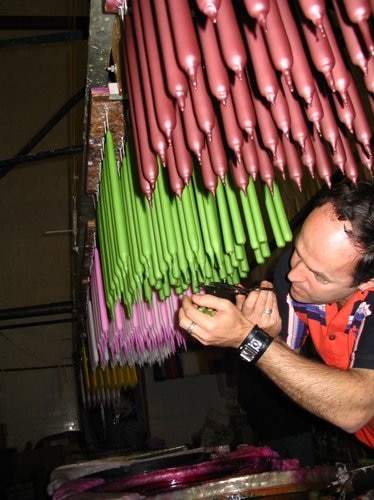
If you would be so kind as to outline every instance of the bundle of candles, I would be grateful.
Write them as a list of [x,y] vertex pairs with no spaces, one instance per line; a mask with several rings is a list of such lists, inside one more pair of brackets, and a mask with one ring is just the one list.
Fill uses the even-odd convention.
[[[172,287],[178,296],[190,288],[195,292],[199,290],[199,286],[214,281],[223,281],[236,284],[249,274],[248,249],[252,249],[258,262],[262,263],[270,254],[266,225],[271,227],[278,247],[293,239],[277,183],[273,181],[273,195],[266,184],[262,184],[265,206],[262,211],[254,182],[251,178],[246,190],[238,190],[227,174],[224,185],[219,179],[215,196],[203,187],[199,171],[194,172],[190,182],[179,197],[172,192],[167,169],[161,167],[156,181],[151,205],[140,190],[133,157],[130,136],[127,140],[120,170],[117,165],[111,132],[107,130],[97,206],[98,235],[106,303],[113,319],[118,299],[124,304],[127,315],[133,316],[132,305],[141,300],[151,303],[156,289],[161,301],[170,296]],[[269,224],[265,224],[264,219],[268,214]]]
[[[243,2],[228,0],[156,0],[132,0],[123,18],[124,66],[141,188],[150,200],[158,173],[157,155],[169,170],[172,189],[179,196],[191,177],[193,169],[191,154],[197,159],[206,189],[216,193],[218,179],[223,180],[229,168],[237,187],[245,189],[249,177],[259,176],[271,189],[276,169],[294,181],[301,191],[305,167],[314,177],[314,169],[320,178],[330,186],[334,169],[339,169],[354,182],[359,178],[361,165],[371,173],[373,163],[372,138],[374,75],[374,43],[370,27],[373,15],[369,0],[342,1],[308,0],[291,1],[271,0],[247,0]],[[119,2],[108,0],[104,3],[108,12],[119,11]]]
[[89,299],[87,305],[87,330],[82,349],[82,366],[80,379],[82,400],[84,407],[94,407],[99,405],[112,406],[119,403],[121,390],[133,387],[138,383],[136,365],[141,366],[147,364],[161,363],[176,352],[177,348],[186,348],[185,339],[178,326],[177,315],[180,304],[180,299],[172,289],[170,296],[161,301],[157,293],[153,290],[151,303],[139,299],[132,307],[132,317],[126,314],[122,302],[118,299],[114,308],[114,317],[110,318],[106,304],[99,250],[95,247],[93,257],[93,264],[90,282]]
[[264,204],[262,210],[253,178],[249,182],[245,191],[237,189],[228,173],[223,184],[219,179],[215,195],[205,189],[198,171],[194,172],[189,183],[178,198],[172,191],[167,169],[161,166],[150,205],[140,188],[133,156],[130,133],[126,142],[121,165],[117,161],[112,136],[109,128],[105,135],[105,144],[97,202],[97,244],[93,252],[87,312],[87,340],[90,370],[94,373],[112,366],[139,365],[161,362],[176,352],[177,348],[186,348],[185,339],[178,326],[177,316],[182,295],[200,291],[201,286],[216,281],[237,283],[249,274],[248,251],[252,250],[258,262],[263,262],[270,254],[266,227],[271,228],[276,242],[280,247],[293,239],[277,183],[273,181],[272,194],[266,184],[262,184]]
[[118,405],[121,398],[121,390],[134,387],[138,382],[137,372],[135,366],[131,367],[126,363],[107,364],[103,366],[98,366],[92,358],[92,352],[91,345],[89,345],[89,355],[87,355],[87,349],[85,344],[81,351],[82,366],[80,372],[80,391],[82,402],[84,408],[90,408],[102,405],[110,407]]
[[92,273],[90,283],[90,295],[91,299],[88,303],[88,341],[91,367],[95,370],[99,364],[104,368],[109,363],[122,365],[127,364],[131,366],[147,363],[151,364],[164,359],[175,353],[177,347],[185,347],[185,340],[177,324],[177,312],[180,306],[180,299],[173,290],[167,298],[160,300],[157,293],[153,291],[150,303],[139,298],[133,305],[131,317],[127,314],[121,301],[117,300],[114,309],[114,317],[110,318],[105,301],[105,291],[103,285],[101,263],[99,251],[96,247],[94,252]]

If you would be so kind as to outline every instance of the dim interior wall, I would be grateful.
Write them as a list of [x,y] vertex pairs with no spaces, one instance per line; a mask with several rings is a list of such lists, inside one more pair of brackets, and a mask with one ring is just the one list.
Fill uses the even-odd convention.
[[[9,330],[3,327],[0,334],[0,361],[2,371],[12,371],[16,370],[41,368],[53,365],[59,366],[72,365],[71,326],[68,322],[60,324],[53,324],[41,327],[38,326],[26,328],[20,328],[15,331]],[[53,317],[43,317],[43,320],[53,320]]]
[[0,389],[0,422],[5,424],[7,448],[15,448],[19,451],[23,450],[29,441],[33,446],[42,438],[53,434],[71,430],[77,430],[79,427],[75,387],[75,376],[73,368],[62,368],[31,370],[26,370],[15,372],[3,372],[1,376]]
[[3,243],[0,250],[1,268],[0,275],[2,285],[0,289],[0,303],[2,309],[35,305],[70,300],[71,296],[70,269],[70,233],[51,234],[50,231],[67,230],[71,227],[69,207],[68,167],[65,162],[57,159],[46,165],[37,164],[19,167],[0,180],[0,224]]
[[[82,157],[65,156],[17,165],[0,180],[0,310],[69,301],[73,301],[72,280],[72,186],[76,181],[73,170],[81,173]],[[73,346],[73,328],[71,322],[61,324],[28,328],[4,329],[0,323],[0,422],[7,433],[7,446],[21,450],[29,440],[34,445],[38,440],[51,434],[79,428],[75,373],[72,360]],[[0,49],[0,62],[2,69],[0,101],[1,116],[0,125],[0,161],[15,157],[67,101],[85,85],[87,52],[87,40],[78,41],[19,46]],[[88,16],[88,2],[68,0],[54,2],[38,0],[26,3],[17,0],[0,5],[0,15],[27,16]],[[82,144],[84,113],[83,98],[30,152],[34,153]],[[46,34],[48,31],[3,31],[0,37],[6,39]],[[34,320],[52,320],[55,318],[41,317]],[[27,323],[33,320],[27,317],[22,320]]]
[[193,436],[203,429],[207,416],[217,412],[224,417],[228,415],[227,402],[231,392],[226,385],[223,374],[207,374],[191,376],[169,380],[159,381],[154,381],[152,369],[145,369],[145,379],[147,406],[151,438],[164,440],[166,446],[171,447],[192,443]]
[[[72,351],[72,326],[69,321],[65,323],[14,329],[7,329],[5,324],[13,324],[32,320],[21,319],[4,321],[0,330],[0,418],[1,428],[6,430],[6,447],[15,448],[19,451],[23,450],[27,442],[31,442],[33,446],[41,439],[49,435],[79,429],[78,409],[75,374]],[[53,321],[53,316],[44,316],[36,320]],[[69,314],[57,316],[68,319]]]
[[[0,181],[0,224],[3,243],[0,249],[1,268],[0,273],[1,283],[0,300],[1,308],[17,307],[71,299],[71,217],[70,182],[71,158],[62,157],[17,165]],[[83,67],[80,82],[73,85],[68,76],[73,47],[68,43],[29,46],[23,48],[1,49],[0,60],[3,67],[8,69],[0,97],[0,106],[2,113],[0,140],[1,160],[15,156],[84,83],[84,72]],[[32,151],[36,152],[69,146],[75,143],[82,144],[83,112],[75,129],[77,137],[71,138],[72,128],[71,115],[60,121]]]

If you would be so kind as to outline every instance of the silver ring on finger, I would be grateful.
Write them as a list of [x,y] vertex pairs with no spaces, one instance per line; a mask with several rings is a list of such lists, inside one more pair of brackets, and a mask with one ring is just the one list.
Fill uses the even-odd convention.
[[192,321],[188,327],[187,329],[187,333],[190,334],[191,334],[193,329],[196,325],[196,323]]
[[264,308],[263,313],[264,314],[270,315],[272,313],[272,309],[270,308]]

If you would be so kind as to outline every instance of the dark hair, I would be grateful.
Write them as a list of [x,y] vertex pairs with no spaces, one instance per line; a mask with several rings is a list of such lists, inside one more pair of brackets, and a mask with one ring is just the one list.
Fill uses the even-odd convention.
[[323,194],[316,199],[316,206],[319,207],[327,203],[331,203],[337,216],[338,220],[351,222],[351,228],[346,229],[347,235],[353,240],[354,244],[359,250],[361,254],[361,258],[357,261],[356,266],[353,272],[353,286],[358,286],[374,277],[374,183],[369,181],[358,181],[356,185],[347,179],[346,179],[331,187],[328,192]]

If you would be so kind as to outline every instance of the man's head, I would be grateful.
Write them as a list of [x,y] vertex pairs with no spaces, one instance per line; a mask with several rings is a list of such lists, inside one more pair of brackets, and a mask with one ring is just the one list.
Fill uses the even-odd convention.
[[341,306],[358,288],[365,289],[374,286],[374,183],[361,181],[356,186],[348,181],[343,181],[335,186],[325,195],[317,200],[316,206],[304,223],[296,241],[295,250],[291,259],[291,270],[288,276],[291,282],[291,295],[296,301],[311,303],[321,303],[338,302]]

